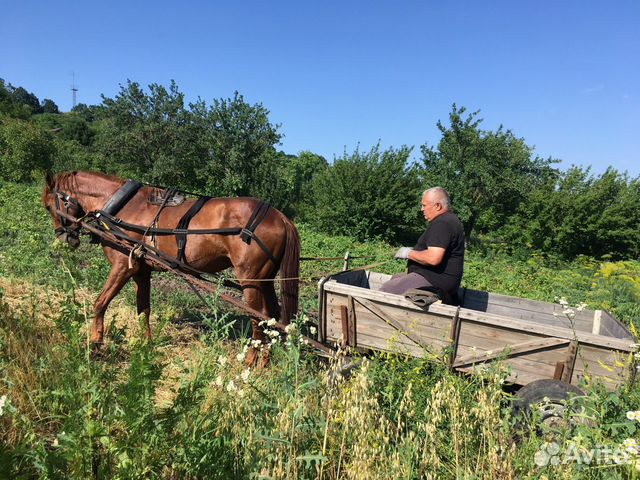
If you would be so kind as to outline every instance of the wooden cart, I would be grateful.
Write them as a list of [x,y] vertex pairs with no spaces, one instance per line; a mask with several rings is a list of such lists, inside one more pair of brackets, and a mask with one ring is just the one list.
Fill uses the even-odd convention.
[[460,289],[461,307],[456,307],[437,302],[424,307],[418,306],[403,296],[379,292],[379,286],[391,277],[377,272],[342,272],[319,282],[319,339],[322,343],[348,346],[359,351],[393,351],[418,357],[433,355],[440,357],[456,370],[465,372],[482,371],[492,361],[502,359],[511,366],[510,381],[520,386],[544,379],[556,379],[576,386],[583,377],[600,378],[609,389],[615,389],[624,382],[633,381],[635,374],[634,354],[638,348],[630,331],[606,311],[581,310],[570,320],[561,305],[529,300],[467,289]]

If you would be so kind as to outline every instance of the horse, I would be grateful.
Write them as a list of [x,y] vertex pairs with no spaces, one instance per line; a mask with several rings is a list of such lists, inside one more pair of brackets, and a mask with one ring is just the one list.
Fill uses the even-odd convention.
[[[298,307],[300,240],[296,227],[284,214],[257,199],[248,197],[226,198],[207,198],[188,224],[190,229],[239,231],[255,219],[257,208],[261,208],[261,222],[253,227],[253,242],[237,234],[207,234],[189,235],[183,250],[179,249],[174,235],[158,235],[153,239],[157,250],[174,259],[180,255],[184,264],[195,271],[215,273],[232,267],[242,289],[244,301],[251,308],[287,324],[297,312]],[[41,201],[52,217],[56,237],[73,248],[79,247],[79,224],[64,219],[56,210],[63,210],[77,219],[102,210],[126,182],[118,177],[92,172],[75,171],[56,174],[47,173]],[[151,273],[157,269],[142,258],[134,262],[130,262],[130,252],[100,237],[99,241],[111,268],[102,290],[94,304],[94,315],[90,338],[93,345],[98,347],[103,344],[104,316],[109,304],[131,278],[135,283],[138,315],[144,314],[146,337],[152,336],[149,321],[151,307],[150,303]],[[158,216],[159,207],[151,203],[151,198],[159,193],[159,188],[138,184],[139,188],[118,211],[116,221],[145,227],[152,225],[157,228],[174,229],[197,200],[186,200],[180,205],[162,208]],[[252,318],[252,340],[264,341],[264,333],[258,319]],[[143,245],[149,244],[149,236],[137,230],[125,232],[131,239]],[[278,271],[283,279],[281,283],[282,308],[278,303],[273,281]],[[252,347],[246,357],[246,364],[256,364],[258,351]]]

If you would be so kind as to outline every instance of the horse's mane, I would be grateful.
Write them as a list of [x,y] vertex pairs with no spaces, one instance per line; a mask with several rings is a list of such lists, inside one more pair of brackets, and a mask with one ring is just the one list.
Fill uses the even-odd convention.
[[[105,182],[122,185],[127,181],[119,177],[98,172],[80,171],[70,171],[57,174],[54,178],[54,185],[57,190],[68,192],[75,192],[90,195],[98,195],[103,193],[101,185]],[[141,192],[147,202],[151,202],[155,198],[162,197],[165,191],[163,187],[143,186]],[[79,175],[92,177],[92,181],[84,182],[81,185],[78,180]]]
[[[78,192],[88,195],[97,195],[102,193],[102,182],[100,180],[111,183],[124,184],[125,181],[118,177],[97,172],[85,172],[71,171],[57,174],[54,178],[54,184],[57,189],[61,191]],[[80,183],[78,177],[80,175],[84,175],[94,177],[94,181]]]

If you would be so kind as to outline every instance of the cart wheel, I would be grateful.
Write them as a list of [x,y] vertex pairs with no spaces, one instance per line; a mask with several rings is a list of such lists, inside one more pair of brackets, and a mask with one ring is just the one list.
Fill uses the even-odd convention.
[[339,360],[339,363],[335,367],[329,374],[329,383],[334,386],[338,385],[342,380],[346,380],[350,378],[354,370],[358,368],[361,363],[361,359],[347,356]]
[[547,428],[569,427],[566,416],[567,411],[573,408],[569,399],[574,396],[585,396],[584,392],[573,385],[558,380],[548,379],[534,381],[521,388],[515,395],[515,401],[513,406],[514,416],[530,417],[536,413],[540,416],[537,431],[541,434],[540,428]]

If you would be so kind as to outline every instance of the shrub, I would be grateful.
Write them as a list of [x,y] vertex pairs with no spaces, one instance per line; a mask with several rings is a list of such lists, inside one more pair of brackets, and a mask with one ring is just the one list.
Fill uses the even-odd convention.
[[309,225],[327,233],[350,236],[361,240],[373,238],[395,239],[408,232],[417,233],[421,224],[418,218],[419,210],[420,185],[414,165],[407,165],[411,149],[405,146],[397,150],[391,148],[381,152],[378,144],[367,153],[361,153],[358,149],[351,155],[346,154],[327,168],[317,173],[311,183],[311,196],[308,206],[302,211],[302,217]]

